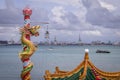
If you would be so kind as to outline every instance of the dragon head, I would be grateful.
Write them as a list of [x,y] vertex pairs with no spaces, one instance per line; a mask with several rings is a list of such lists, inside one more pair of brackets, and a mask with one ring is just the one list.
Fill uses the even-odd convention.
[[38,29],[41,27],[39,25],[30,27],[25,26],[22,28],[20,28],[20,32],[24,33],[25,34],[29,34],[33,36],[39,36],[39,34]]
[[29,29],[31,34],[31,35],[38,36],[39,36],[39,34],[38,30],[40,27],[38,24],[37,26],[33,26]]

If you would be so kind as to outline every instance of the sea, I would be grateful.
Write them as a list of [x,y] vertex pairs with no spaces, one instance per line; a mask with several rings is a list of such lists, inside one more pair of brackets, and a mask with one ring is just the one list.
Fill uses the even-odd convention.
[[[52,73],[54,73],[56,65],[57,66],[59,66],[60,70],[70,71],[77,67],[82,61],[83,61],[85,53],[85,49],[89,49],[89,58],[92,63],[98,68],[104,71],[113,72],[120,71],[120,46],[106,45],[92,45],[72,46],[51,46],[39,45],[38,48],[31,58],[31,60],[34,64],[34,66],[31,72],[31,76],[32,80],[44,80],[45,71],[48,70]],[[21,80],[20,76],[22,68],[22,63],[18,56],[18,53],[22,51],[22,46],[20,45],[6,45],[8,46],[2,45],[4,46],[0,46],[0,80]],[[101,50],[107,50],[111,52],[107,54],[108,53],[102,54],[104,53],[96,53],[96,49],[97,51],[98,49]]]

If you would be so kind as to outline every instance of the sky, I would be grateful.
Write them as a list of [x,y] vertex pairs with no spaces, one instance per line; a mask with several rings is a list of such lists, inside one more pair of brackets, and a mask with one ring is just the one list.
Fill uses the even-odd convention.
[[[50,34],[50,41],[54,41],[55,36],[58,42],[59,41],[63,41],[74,42],[78,42],[79,38],[79,34],[80,35],[82,42],[101,41],[106,42],[110,41],[113,42],[120,41],[120,7],[119,2],[120,4],[120,0],[0,0],[0,40],[8,40],[8,41],[12,39],[16,41],[19,41],[20,39],[20,35],[19,28],[23,27],[24,25],[24,17],[22,11],[26,6],[28,6],[32,9],[31,22],[31,26],[38,25],[42,26],[41,27],[40,31],[39,29],[40,36],[38,37],[32,37],[32,40],[37,42],[44,41],[45,41],[45,32],[48,25],[48,29]],[[45,22],[50,23],[48,24],[44,24]]]

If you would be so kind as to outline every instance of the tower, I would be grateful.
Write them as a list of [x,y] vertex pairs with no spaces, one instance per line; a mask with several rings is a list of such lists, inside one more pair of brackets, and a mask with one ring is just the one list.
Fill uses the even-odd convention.
[[82,45],[82,41],[79,33],[79,37],[78,44],[81,45]]
[[45,33],[46,44],[49,44],[49,36],[48,25]]
[[79,33],[79,42],[81,42],[81,38]]
[[57,40],[55,35],[54,40],[54,45],[57,45]]

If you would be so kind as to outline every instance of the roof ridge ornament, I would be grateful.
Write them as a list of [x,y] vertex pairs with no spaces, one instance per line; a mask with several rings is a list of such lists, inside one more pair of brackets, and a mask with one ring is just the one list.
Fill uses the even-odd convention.
[[89,50],[90,49],[85,49],[85,53],[84,60],[88,60],[89,58],[89,54],[88,56]]

